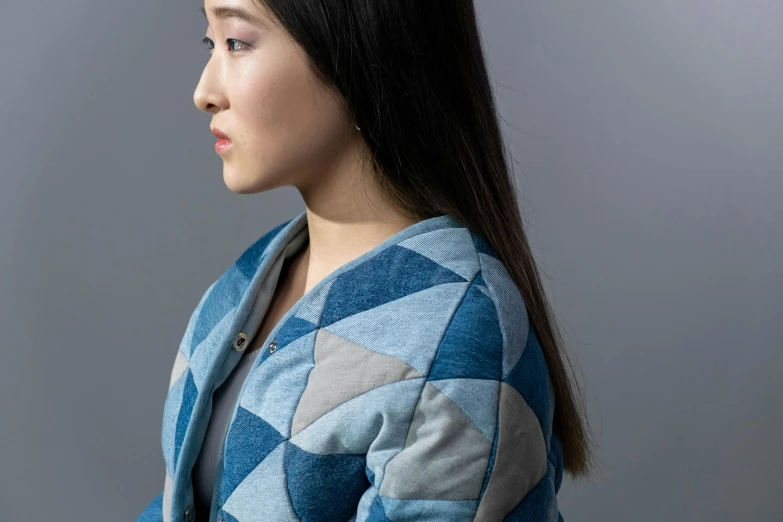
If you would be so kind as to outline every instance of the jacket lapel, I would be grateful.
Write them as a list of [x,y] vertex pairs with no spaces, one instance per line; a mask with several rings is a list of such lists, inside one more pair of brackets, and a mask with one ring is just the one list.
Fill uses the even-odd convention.
[[210,413],[212,391],[222,383],[243,355],[233,349],[234,337],[246,320],[255,300],[255,295],[277,256],[297,233],[307,225],[305,212],[275,227],[256,241],[205,291],[190,318],[180,345],[170,379],[170,386],[164,405],[162,444],[167,476],[164,487],[163,512],[169,514],[181,513],[192,500],[192,492],[184,489],[190,482],[189,476],[198,454]]

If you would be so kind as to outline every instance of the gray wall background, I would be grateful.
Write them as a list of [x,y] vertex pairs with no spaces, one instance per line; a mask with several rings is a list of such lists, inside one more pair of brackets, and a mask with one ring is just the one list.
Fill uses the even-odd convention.
[[[506,135],[511,143],[529,234],[572,355],[581,366],[602,469],[590,483],[565,480],[559,496],[565,521],[711,521],[780,520],[783,515],[783,378],[782,292],[783,220],[783,4],[776,0],[729,2],[666,0],[521,1],[479,0],[478,6]],[[250,196],[234,194],[222,182],[222,160],[214,152],[208,116],[196,110],[191,97],[209,53],[200,42],[206,29],[198,2],[41,0],[34,2],[4,2],[0,24],[0,296],[0,463],[0,520],[7,521],[132,520],[163,487],[164,465],[159,444],[162,409],[173,359],[188,318],[207,286],[260,234],[304,209],[293,187]]]

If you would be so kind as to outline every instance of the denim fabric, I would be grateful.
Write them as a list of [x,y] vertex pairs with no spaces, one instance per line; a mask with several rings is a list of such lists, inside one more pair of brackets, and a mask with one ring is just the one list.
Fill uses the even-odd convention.
[[162,510],[162,504],[163,494],[162,492],[153,499],[139,516],[136,522],[159,522],[163,519]]
[[[562,447],[552,432],[554,393],[538,338],[518,289],[491,245],[446,214],[416,223],[332,272],[303,296],[273,328],[252,365],[235,404],[217,471],[210,521],[350,521],[561,521],[556,497],[562,478]],[[290,247],[308,237],[305,212],[271,229],[245,251],[203,294],[189,321],[175,358],[164,408],[161,440],[166,472],[163,491],[141,514],[136,522],[188,521],[193,511],[191,472],[209,422],[213,391],[225,380],[242,355],[233,346],[239,332],[252,339],[260,322],[256,309],[265,311],[273,295],[280,259]]]

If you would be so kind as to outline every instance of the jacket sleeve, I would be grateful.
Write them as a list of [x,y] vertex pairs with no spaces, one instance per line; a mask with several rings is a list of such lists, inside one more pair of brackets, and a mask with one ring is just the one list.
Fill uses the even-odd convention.
[[138,517],[136,522],[162,522],[163,519],[162,514],[162,506],[163,494],[162,492],[152,500]]
[[[424,381],[408,425],[399,427],[400,435],[396,436],[397,447],[392,449],[395,429],[390,427],[384,440],[376,440],[368,452],[366,473],[371,486],[361,498],[355,520],[365,522],[410,522],[463,521],[490,522],[508,520],[542,521],[557,520],[545,515],[517,519],[523,513],[539,513],[552,510],[551,475],[543,433],[537,417],[517,390],[505,382],[493,379],[465,378],[430,379]],[[539,502],[532,491],[536,486],[548,497]]]

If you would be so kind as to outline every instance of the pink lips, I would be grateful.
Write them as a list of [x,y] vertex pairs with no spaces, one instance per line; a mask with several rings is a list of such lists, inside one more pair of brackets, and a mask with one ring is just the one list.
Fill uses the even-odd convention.
[[232,145],[232,141],[228,139],[218,139],[218,140],[215,145],[215,149],[217,153],[221,153],[225,151]]
[[211,129],[213,133],[218,139],[215,145],[215,149],[217,153],[221,153],[226,151],[232,144],[232,142],[225,133],[216,127]]

